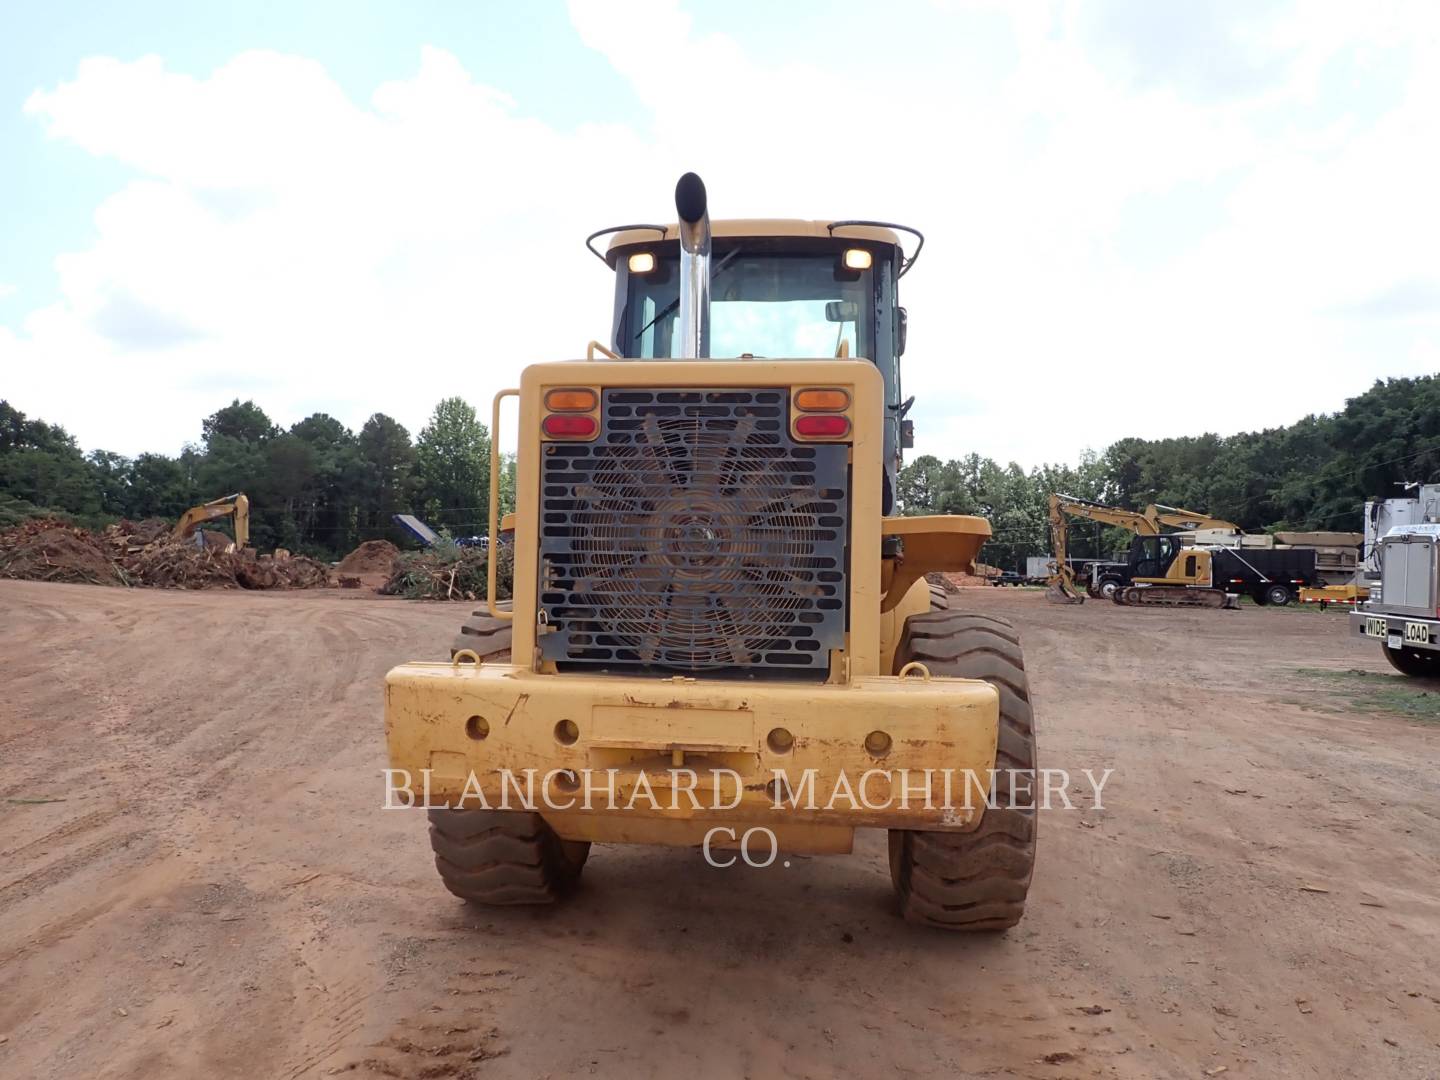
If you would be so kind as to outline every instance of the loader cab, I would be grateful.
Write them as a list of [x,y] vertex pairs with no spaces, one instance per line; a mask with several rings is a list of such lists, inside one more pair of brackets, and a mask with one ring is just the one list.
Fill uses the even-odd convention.
[[[711,222],[709,360],[750,360],[848,357],[869,360],[880,370],[885,384],[885,461],[887,478],[900,468],[901,450],[911,444],[898,369],[906,341],[906,314],[899,305],[898,282],[918,256],[923,236],[908,257],[895,230],[914,231],[878,223],[787,220],[719,220]],[[681,251],[676,226],[633,226],[594,234],[589,240],[611,233],[605,254],[590,246],[616,273],[610,349],[623,358],[641,360],[673,359],[683,355],[679,328]]]

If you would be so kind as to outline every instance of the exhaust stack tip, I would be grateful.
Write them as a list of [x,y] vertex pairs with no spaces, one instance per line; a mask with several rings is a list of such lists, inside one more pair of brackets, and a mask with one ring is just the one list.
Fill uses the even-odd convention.
[[711,233],[705,185],[697,174],[689,171],[678,180],[675,191],[675,202],[679,219],[680,273],[678,305],[679,356],[686,358],[707,358],[710,354],[710,273]]
[[705,218],[707,211],[707,195],[703,180],[695,172],[687,172],[678,181],[675,190],[675,203],[679,219],[687,224],[696,225]]

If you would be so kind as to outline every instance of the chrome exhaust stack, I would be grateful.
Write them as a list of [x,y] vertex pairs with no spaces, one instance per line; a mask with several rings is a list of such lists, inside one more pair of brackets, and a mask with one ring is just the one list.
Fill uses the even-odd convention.
[[700,177],[691,171],[681,177],[674,191],[679,224],[679,237],[681,249],[678,318],[678,332],[680,336],[680,356],[684,358],[708,358],[710,354],[710,274],[711,234],[705,186]]

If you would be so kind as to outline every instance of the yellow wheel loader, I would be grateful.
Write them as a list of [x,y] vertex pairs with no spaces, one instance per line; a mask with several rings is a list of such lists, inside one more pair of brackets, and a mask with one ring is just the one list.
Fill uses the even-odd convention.
[[[493,561],[488,605],[461,629],[450,662],[405,664],[388,673],[385,711],[392,796],[429,807],[431,841],[442,882],[455,895],[480,904],[550,903],[576,887],[592,843],[638,843],[700,848],[712,865],[763,864],[776,852],[848,854],[856,828],[888,829],[890,871],[904,917],[956,930],[1002,930],[1021,919],[1036,851],[1034,724],[1020,638],[1005,619],[949,608],[926,573],[970,570],[991,528],[980,517],[897,517],[894,477],[910,433],[899,378],[907,326],[897,287],[924,244],[918,231],[873,221],[709,220],[704,183],[687,173],[676,187],[677,223],[601,229],[586,242],[615,275],[614,323],[608,346],[592,342],[586,359],[529,366],[493,403],[497,445],[505,399],[518,398],[513,604],[497,605]],[[490,536],[500,526],[491,477]],[[917,241],[908,255],[899,232]]]

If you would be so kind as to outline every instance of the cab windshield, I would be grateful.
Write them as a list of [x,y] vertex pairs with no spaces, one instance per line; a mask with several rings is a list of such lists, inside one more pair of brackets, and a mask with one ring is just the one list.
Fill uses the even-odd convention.
[[[715,357],[761,356],[775,358],[815,358],[842,355],[873,357],[873,328],[872,271],[850,271],[841,264],[839,251],[826,254],[748,253],[742,247],[716,251],[711,261],[710,354]],[[679,257],[661,258],[650,274],[631,274],[620,343],[624,355],[646,359],[678,357],[681,346],[677,336]]]

